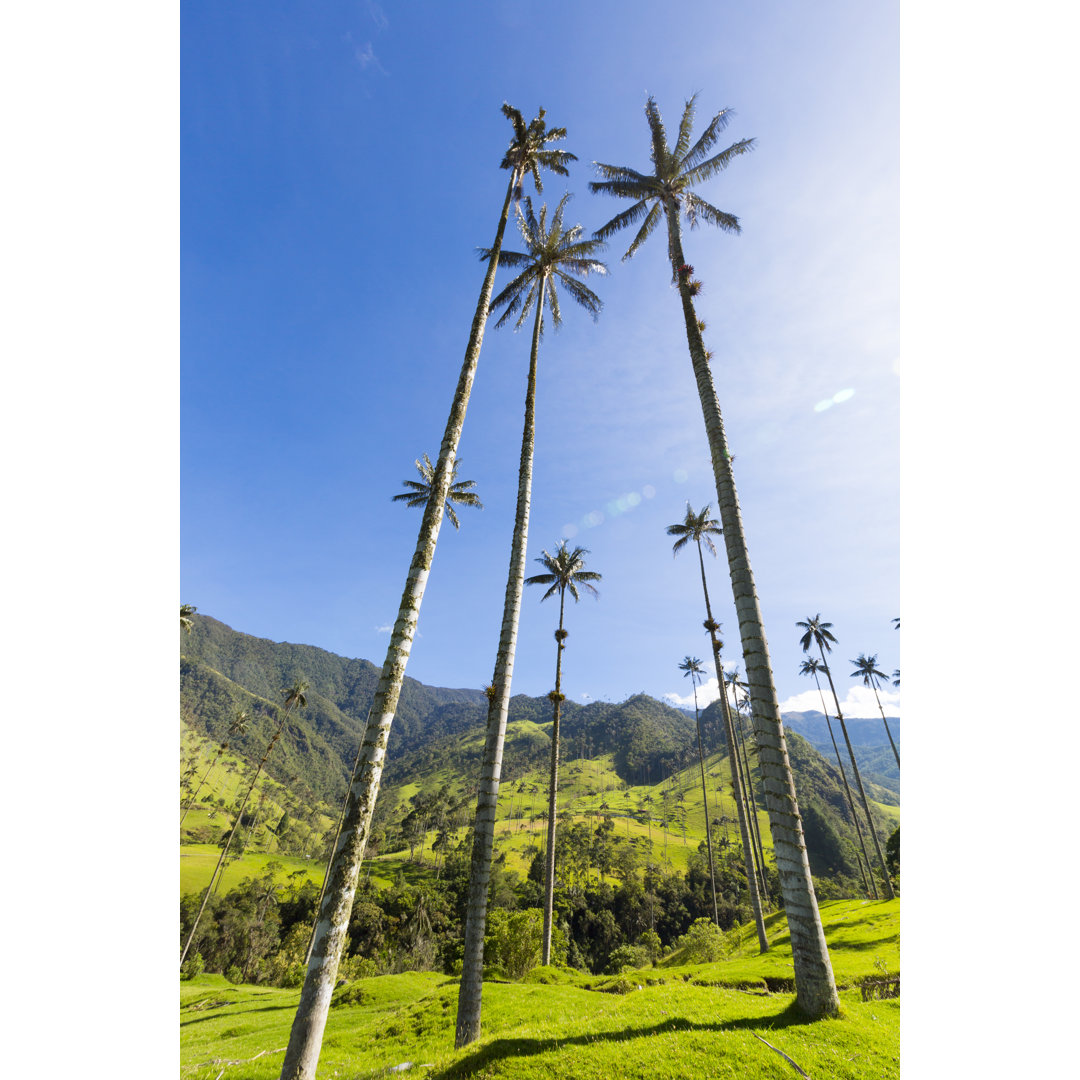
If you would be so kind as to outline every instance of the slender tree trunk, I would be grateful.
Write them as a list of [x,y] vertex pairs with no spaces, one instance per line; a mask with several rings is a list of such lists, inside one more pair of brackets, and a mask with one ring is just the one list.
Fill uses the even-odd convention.
[[728,705],[722,662],[720,656],[721,646],[717,636],[717,624],[713,618],[704,567],[703,556],[699,541],[698,548],[704,598],[707,616],[706,625],[709,634],[720,695],[721,710],[728,750],[734,800],[736,804],[750,899],[759,940],[759,946],[762,953],[768,951],[769,945],[765,929],[761,898],[755,870],[754,848],[749,833],[748,813],[743,794],[735,733]]
[[825,661],[824,648],[819,639],[819,648],[834,700],[838,718],[846,744],[854,775],[880,868],[887,898],[894,899],[895,893],[872,818],[868,801],[844,719],[842,715],[836,690],[829,667]]
[[763,901],[763,907],[768,906],[767,895],[767,884],[763,846],[757,814],[756,800],[753,788],[753,779],[746,745],[747,737],[744,727],[742,715],[736,705],[735,718],[745,778],[744,789],[748,806],[748,814],[752,837],[755,847],[760,885]]
[[694,687],[695,713],[697,736],[705,818],[705,825],[711,887],[714,911],[714,921],[719,929],[718,907],[716,891],[715,872],[712,845],[704,763],[704,756],[701,732],[700,716],[696,691],[696,677],[692,675],[692,680]]
[[341,832],[348,803],[349,792],[354,781],[360,758],[360,750],[358,750],[341,809],[330,854],[324,874],[322,885],[315,907],[316,913],[316,919],[313,923],[308,945],[304,960],[305,968],[310,961],[311,955],[315,940],[315,936],[318,923],[318,916],[329,879],[329,871]]
[[881,704],[876,685],[871,686],[874,691],[876,700],[896,761],[898,768],[900,767],[900,760],[897,748],[892,736]]
[[476,813],[466,918],[462,976],[459,988],[455,1046],[460,1049],[480,1036],[481,1028],[483,953],[487,906],[501,770],[525,572],[535,437],[535,395],[539,344],[546,278],[544,274],[539,287],[530,358],[520,461],[516,515],[500,638],[489,700],[486,743]]
[[263,756],[246,792],[239,809],[205,893],[199,910],[194,921],[180,959],[182,967],[196,934],[198,926],[216,882],[218,880],[233,839],[240,824],[244,810],[264,765],[280,736],[289,715],[289,710],[287,709]]
[[394,718],[445,507],[445,502],[477,365],[510,204],[518,178],[516,169],[509,182],[444,436],[397,617],[364,734],[360,753],[361,767],[350,788],[345,820],[331,863],[329,882],[318,916],[315,940],[279,1080],[314,1080],[324,1030],[347,930],[384,764],[387,741]]
[[797,1002],[801,1011],[812,1018],[838,1013],[839,1001],[813,885],[763,625],[753,580],[718,400],[685,274],[679,272],[684,263],[677,202],[672,198],[666,202],[670,258],[679,289],[693,371],[700,398],[709,443],[743,653],[745,661],[774,850],[792,945]]
[[184,810],[180,822],[180,826],[182,824],[213,769],[214,769],[229,744],[225,743],[219,749],[212,763],[204,774],[199,784]]
[[825,705],[825,701],[818,677],[815,671],[814,676],[822,703],[823,709],[844,787],[853,823],[856,829],[863,860],[866,866],[865,872],[861,861],[859,868],[863,879],[864,889],[876,900],[878,896],[876,885],[874,881],[869,858],[867,854],[861,827],[833,731]]
[[547,843],[545,878],[545,898],[542,949],[542,965],[550,964],[553,911],[553,898],[555,867],[555,842],[559,755],[559,730],[561,702],[561,659],[566,633],[563,629],[565,590],[561,590],[559,628],[556,634],[557,654],[555,690],[551,696],[553,703],[553,721],[550,768]]

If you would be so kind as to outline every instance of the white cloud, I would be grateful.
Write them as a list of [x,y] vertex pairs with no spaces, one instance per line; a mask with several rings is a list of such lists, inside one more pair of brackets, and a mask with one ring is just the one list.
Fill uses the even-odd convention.
[[381,634],[388,634],[392,632],[393,628],[393,624],[388,624],[384,625],[375,627],[375,632]]
[[388,19],[383,9],[373,0],[367,0],[367,9],[371,17],[380,32],[386,30],[389,24]]
[[[872,689],[860,685],[846,687],[847,695],[841,701],[841,707],[845,718],[861,718],[880,719],[880,714]],[[799,693],[783,701],[780,705],[781,713],[788,712],[821,711],[821,698],[816,688]],[[878,693],[886,716],[900,716],[900,690],[887,690],[883,688]],[[825,700],[832,716],[835,707],[830,694],[826,688]]]
[[[698,705],[702,710],[709,704],[719,699],[718,683],[716,677],[712,676],[697,686],[697,699]],[[692,690],[684,696],[676,693],[668,693],[663,696],[678,707],[690,708],[694,707],[694,694]]]
[[370,66],[372,66],[384,75],[388,74],[375,54],[370,40],[364,44],[363,48],[359,48],[355,49],[355,57],[360,64],[362,69],[366,70]]

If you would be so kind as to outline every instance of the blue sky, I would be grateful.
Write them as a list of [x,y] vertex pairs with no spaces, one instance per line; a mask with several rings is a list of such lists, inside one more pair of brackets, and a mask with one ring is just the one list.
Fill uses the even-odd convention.
[[[781,700],[811,709],[794,622],[821,611],[835,626],[838,683],[855,688],[847,658],[875,652],[887,673],[899,666],[899,555],[899,85],[897,12],[892,6],[698,5],[670,24],[613,4],[370,4],[184,4],[181,11],[181,584],[183,600],[245,632],[383,662],[420,515],[390,502],[422,452],[437,453],[483,273],[474,248],[492,241],[507,177],[497,166],[510,136],[501,101],[569,129],[564,146],[579,157],[567,178],[549,176],[537,204],[573,192],[566,217],[593,231],[624,207],[587,191],[595,160],[647,168],[649,143],[643,105],[651,92],[673,131],[687,96],[698,93],[698,130],[723,106],[736,110],[725,141],[754,136],[757,149],[701,189],[703,196],[741,219],[740,237],[701,227],[683,238],[704,290],[700,299]],[[530,559],[570,535],[604,576],[599,601],[585,600],[569,613],[565,687],[576,700],[687,693],[677,665],[686,654],[707,655],[694,554],[673,558],[665,527],[716,496],[677,302],[659,232],[629,263],[620,261],[631,236],[616,236],[604,255],[611,274],[592,283],[606,305],[597,323],[567,303],[561,331],[546,333],[541,350]],[[486,506],[441,535],[408,674],[430,684],[479,687],[491,679],[509,551],[529,338],[489,323],[459,455]],[[542,695],[552,683],[554,607],[527,593],[513,689]],[[710,583],[733,663],[741,664],[726,568],[711,558]],[[856,715],[877,715],[872,698],[853,696]],[[511,222],[505,246],[521,247]]]

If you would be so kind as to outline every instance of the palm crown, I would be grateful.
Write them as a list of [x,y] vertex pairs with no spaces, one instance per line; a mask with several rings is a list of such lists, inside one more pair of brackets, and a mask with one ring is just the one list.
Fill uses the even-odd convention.
[[[551,310],[553,323],[557,329],[562,324],[555,281],[561,282],[572,298],[596,319],[603,303],[580,279],[591,273],[607,274],[607,266],[591,257],[606,245],[597,240],[582,240],[582,225],[563,226],[563,210],[571,196],[567,193],[558,203],[548,229],[546,204],[541,207],[539,221],[535,216],[530,198],[525,198],[525,212],[518,211],[518,225],[528,249],[527,253],[503,251],[500,256],[501,264],[522,270],[490,303],[491,310],[504,306],[505,310],[495,326],[500,327],[520,311],[515,327],[520,328],[536,301],[544,294]],[[491,255],[489,249],[480,249],[480,257],[485,260]]]
[[544,167],[557,174],[568,175],[566,164],[577,159],[575,155],[566,151],[546,149],[548,143],[564,139],[567,133],[564,127],[548,129],[544,120],[545,110],[541,107],[537,116],[527,126],[520,111],[504,102],[502,106],[503,115],[513,124],[514,136],[500,164],[500,168],[513,170],[517,180],[515,198],[520,199],[523,193],[522,182],[525,171],[531,174],[538,192],[543,191],[539,168]]
[[684,677],[691,677],[696,686],[697,679],[705,676],[705,671],[699,658],[687,656],[678,668],[684,672]]
[[536,560],[549,572],[526,578],[525,585],[546,585],[551,586],[540,599],[545,600],[557,593],[562,597],[568,590],[576,602],[580,599],[578,586],[595,596],[598,592],[591,582],[601,580],[601,574],[585,570],[583,556],[589,553],[588,549],[576,547],[572,550],[568,548],[568,541],[562,539],[554,556],[545,550]]
[[856,668],[855,672],[850,673],[852,677],[862,677],[863,685],[876,688],[888,680],[888,676],[876,669],[877,658],[876,654],[869,656],[860,653],[857,659],[850,661]]
[[795,624],[806,631],[800,640],[800,644],[804,652],[808,651],[812,643],[817,643],[824,653],[831,651],[831,645],[836,643],[836,639],[830,631],[832,624],[828,622],[823,622],[819,613],[805,621],[799,621]]
[[826,670],[824,665],[820,661],[813,657],[809,657],[800,663],[799,675],[815,675],[820,671]]
[[[422,463],[418,458],[415,465],[421,477],[421,481],[403,480],[404,485],[408,490],[392,497],[392,501],[405,501],[409,507],[424,507],[430,498],[434,473],[434,467],[425,452]],[[460,461],[455,461],[444,507],[446,517],[450,520],[455,529],[459,529],[459,521],[450,503],[483,509],[483,505],[476,493],[471,490],[475,485],[475,481],[456,481]]]
[[692,228],[701,219],[726,231],[739,233],[740,227],[736,217],[713,206],[691,190],[694,185],[709,179],[727,167],[734,158],[752,150],[755,139],[743,139],[711,157],[707,155],[733,114],[732,110],[724,109],[717,113],[692,146],[690,142],[695,110],[695,96],[686,102],[674,148],[670,147],[660,114],[654,99],[649,97],[645,109],[651,136],[653,173],[643,173],[629,167],[594,163],[603,180],[589,183],[590,191],[636,200],[633,205],[613,218],[593,235],[604,241],[622,229],[644,219],[623,259],[630,258],[660,222],[666,203],[680,206]]
[[688,542],[703,544],[715,556],[715,545],[710,537],[722,535],[722,529],[718,521],[709,517],[710,505],[706,504],[699,513],[694,513],[688,501],[684,521],[667,527],[667,535],[679,537],[673,546],[673,555],[678,553]]

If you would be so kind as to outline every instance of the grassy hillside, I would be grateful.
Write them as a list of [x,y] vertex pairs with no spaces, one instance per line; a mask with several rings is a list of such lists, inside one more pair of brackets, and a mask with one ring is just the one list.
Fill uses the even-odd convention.
[[[534,969],[522,982],[485,982],[482,1038],[460,1052],[453,1049],[457,980],[440,974],[415,972],[357,980],[338,989],[330,1012],[319,1068],[320,1075],[359,1078],[381,1076],[406,1063],[426,1076],[448,1080],[473,1076],[581,1080],[702,1076],[762,1080],[796,1075],[779,1050],[811,1076],[850,1080],[899,1077],[899,1000],[862,1000],[859,981],[899,970],[899,902],[837,901],[820,905],[842,1003],[841,1018],[807,1024],[793,1008],[791,951],[780,913],[769,918],[771,952],[759,957],[749,942],[727,961],[680,966],[677,955],[663,965],[615,976],[599,977],[553,969]],[[300,991],[232,985],[221,976],[202,976],[181,984],[181,1076],[186,1080],[274,1080],[278,1074]]]

